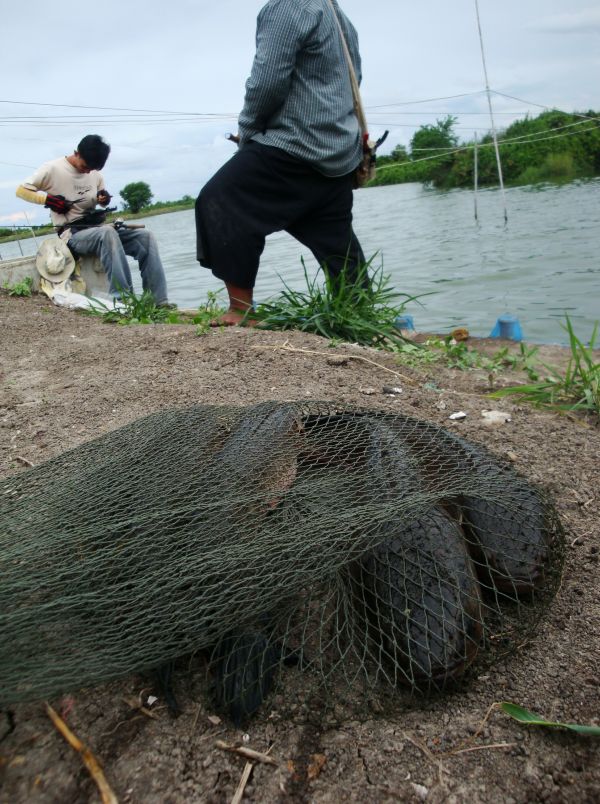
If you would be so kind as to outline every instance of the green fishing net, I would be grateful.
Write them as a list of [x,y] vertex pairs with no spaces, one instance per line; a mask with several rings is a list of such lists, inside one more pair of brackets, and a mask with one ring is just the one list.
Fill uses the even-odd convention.
[[464,676],[468,669],[494,660],[531,634],[559,584],[563,558],[563,535],[557,515],[545,493],[486,451],[435,425],[409,417],[315,402],[267,403],[247,407],[205,406],[161,411],[76,448],[44,464],[0,481],[0,704],[39,698],[168,665],[180,656],[204,653],[213,676],[216,700],[238,720],[256,710],[288,662],[322,680],[424,693],[442,689]]

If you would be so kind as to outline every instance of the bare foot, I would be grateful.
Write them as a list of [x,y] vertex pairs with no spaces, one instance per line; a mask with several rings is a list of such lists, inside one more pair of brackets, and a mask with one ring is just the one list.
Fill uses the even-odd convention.
[[229,326],[237,326],[254,327],[259,323],[257,319],[254,319],[248,316],[248,311],[245,311],[237,309],[230,309],[222,315],[210,322],[210,327]]

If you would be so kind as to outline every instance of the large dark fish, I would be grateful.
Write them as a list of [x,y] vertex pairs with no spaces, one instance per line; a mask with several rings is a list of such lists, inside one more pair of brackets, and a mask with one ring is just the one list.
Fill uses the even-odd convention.
[[215,456],[212,470],[240,504],[242,508],[248,507],[248,513],[273,509],[293,483],[297,473],[298,453],[301,443],[302,419],[298,404],[264,403],[251,407],[234,426],[222,448]]
[[[308,417],[305,422],[304,439],[300,465],[319,469],[328,468],[343,468],[348,474],[355,486],[356,499],[372,498],[374,505],[385,501],[394,503],[399,511],[405,504],[412,509],[415,503],[419,507],[421,484],[419,464],[410,451],[387,424],[383,417],[349,413]],[[420,502],[422,510],[427,507],[427,502]],[[405,513],[410,518],[410,510]]]
[[385,417],[386,424],[394,431],[418,463],[424,491],[443,494],[448,503],[455,503],[452,509],[463,526],[468,546],[476,565],[481,582],[513,597],[530,593],[541,588],[548,577],[555,557],[557,523],[543,494],[510,466],[504,465],[482,446],[472,444],[434,425],[399,416],[395,425],[390,417]]
[[358,563],[358,583],[354,583],[359,609],[363,607],[377,651],[383,654],[396,667],[398,681],[422,689],[442,685],[449,679],[459,675],[473,660],[479,648],[483,631],[479,585],[461,527],[427,490],[418,459],[393,425],[392,417],[358,416],[346,422],[345,438],[352,443],[360,443],[364,470],[364,485],[374,504],[374,511],[383,510],[385,518],[373,527],[368,537],[379,541]]
[[158,666],[151,671],[151,675],[159,693],[164,697],[168,710],[173,717],[177,717],[182,713],[174,691],[173,684],[173,678],[175,667],[175,660],[170,660]]
[[211,659],[214,696],[216,705],[227,712],[236,726],[240,725],[257,711],[273,686],[277,670],[281,661],[281,647],[273,642],[267,632],[258,628],[253,630],[233,631],[224,636],[215,647]]
[[510,505],[494,500],[465,495],[458,499],[464,518],[464,527],[468,546],[475,561],[483,584],[490,583],[497,590],[510,596],[522,596],[542,588],[550,573],[554,527],[548,509],[538,491],[532,487],[524,485],[513,496],[514,502]]
[[359,571],[356,577],[376,648],[398,668],[398,681],[422,690],[443,686],[445,682],[460,675],[475,658],[481,642],[483,622],[479,587],[460,527],[443,509],[435,507],[408,525],[390,522],[382,529],[383,541],[358,562]]

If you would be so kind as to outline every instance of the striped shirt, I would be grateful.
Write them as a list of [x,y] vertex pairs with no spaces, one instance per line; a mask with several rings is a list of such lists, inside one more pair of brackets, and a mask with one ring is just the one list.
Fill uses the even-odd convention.
[[[255,56],[250,76],[247,81],[244,106],[238,120],[241,145],[251,139],[263,144],[280,148],[311,165],[327,177],[346,175],[358,166],[362,151],[358,121],[354,112],[348,66],[342,47],[340,34],[329,0],[269,0],[258,15]],[[358,80],[362,77],[357,31],[333,0],[348,46]]]

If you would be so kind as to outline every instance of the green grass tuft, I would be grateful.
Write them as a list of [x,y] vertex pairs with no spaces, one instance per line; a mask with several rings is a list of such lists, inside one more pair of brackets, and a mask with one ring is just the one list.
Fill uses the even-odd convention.
[[584,344],[576,335],[569,317],[566,315],[566,325],[562,326],[568,332],[571,354],[568,365],[564,373],[553,367],[542,364],[548,373],[547,377],[537,382],[527,385],[513,386],[496,391],[490,395],[495,398],[513,395],[520,397],[522,401],[528,402],[538,407],[543,407],[561,411],[588,411],[600,416],[600,363],[595,362],[593,353],[598,333],[598,323],[595,324],[588,346]]
[[220,317],[225,312],[227,308],[219,303],[219,296],[225,289],[220,289],[219,291],[207,291],[207,299],[204,305],[198,308],[198,312],[192,317],[192,323],[197,325],[196,334],[200,336],[205,334],[211,329],[210,322]]
[[135,292],[125,291],[120,291],[120,300],[123,307],[115,307],[98,299],[94,299],[97,308],[81,311],[85,314],[100,317],[106,323],[115,323],[121,325],[158,323],[167,324],[195,324],[199,335],[208,331],[211,321],[225,311],[225,307],[218,303],[218,298],[221,291],[213,292],[208,292],[206,304],[202,305],[194,312],[188,311],[184,313],[175,308],[161,307],[156,304],[152,295],[149,291],[144,291],[139,297]]
[[262,328],[277,330],[293,329],[320,335],[330,340],[354,343],[390,350],[416,347],[401,336],[395,325],[395,320],[416,297],[397,292],[389,286],[389,276],[384,275],[382,267],[373,271],[369,279],[370,261],[361,268],[355,281],[350,281],[344,270],[336,280],[325,273],[324,285],[319,282],[320,276],[310,279],[302,261],[306,286],[305,290],[293,290],[283,281],[284,289],[281,295],[258,306],[255,315]]
[[139,297],[132,291],[120,290],[120,301],[123,307],[112,307],[95,298],[97,308],[84,311],[88,315],[99,316],[107,323],[116,323],[121,325],[134,324],[165,323],[178,323],[179,316],[177,310],[161,307],[157,305],[150,291],[144,291]]

